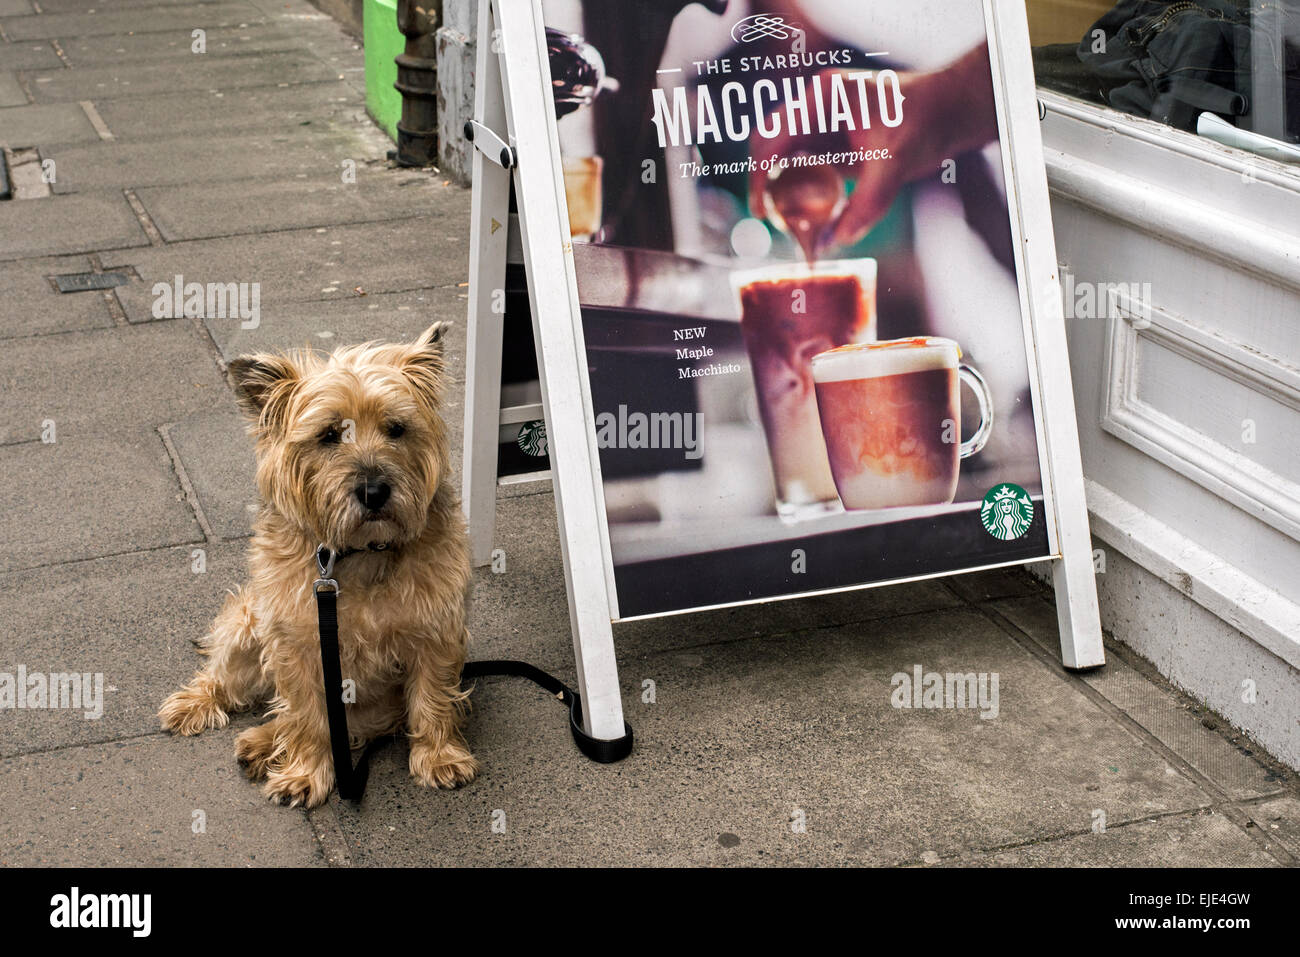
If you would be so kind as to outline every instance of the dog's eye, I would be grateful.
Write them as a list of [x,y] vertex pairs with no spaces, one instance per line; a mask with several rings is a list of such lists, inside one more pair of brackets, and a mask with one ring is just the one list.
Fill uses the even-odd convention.
[[319,436],[319,440],[322,445],[337,445],[341,440],[342,434],[339,428],[332,426],[324,430]]
[[394,423],[387,426],[386,432],[389,437],[393,439],[399,438],[405,434],[406,428],[402,423]]

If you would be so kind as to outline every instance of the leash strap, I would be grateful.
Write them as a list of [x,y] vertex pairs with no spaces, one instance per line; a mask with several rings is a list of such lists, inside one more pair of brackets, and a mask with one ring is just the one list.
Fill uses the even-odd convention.
[[631,726],[624,722],[625,736],[611,740],[595,739],[583,730],[581,698],[577,692],[553,676],[528,663],[515,660],[472,661],[466,663],[462,672],[462,681],[487,676],[502,676],[521,677],[533,682],[560,699],[569,706],[571,734],[580,751],[589,759],[602,764],[616,763],[632,752],[634,736]]
[[[343,684],[338,637],[337,598],[340,586],[332,576],[337,555],[321,545],[317,550],[316,557],[320,577],[314,582],[327,713],[332,755],[338,789],[344,800],[360,801],[368,778],[370,747],[366,748],[355,768],[352,763],[345,704],[342,695]],[[489,676],[522,677],[537,684],[569,707],[570,732],[579,750],[590,760],[604,764],[616,763],[629,755],[633,747],[633,729],[625,722],[625,736],[611,741],[592,738],[582,727],[581,695],[560,680],[531,664],[515,660],[466,662],[462,672],[462,681]]]
[[335,775],[339,793],[345,800],[359,800],[363,794],[368,774],[368,750],[364,752],[358,765],[354,768],[351,758],[350,739],[347,724],[345,703],[342,694],[343,686],[338,639],[337,601],[338,583],[331,576],[335,559],[333,553],[323,547],[317,551],[318,568],[321,574],[314,584],[318,615],[319,632],[327,715]]

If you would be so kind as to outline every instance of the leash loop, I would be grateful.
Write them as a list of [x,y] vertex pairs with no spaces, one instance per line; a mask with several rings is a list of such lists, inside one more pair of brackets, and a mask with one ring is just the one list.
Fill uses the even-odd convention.
[[529,663],[513,660],[466,662],[462,672],[462,681],[487,676],[507,676],[524,678],[540,686],[568,707],[570,730],[575,743],[584,756],[597,763],[608,764],[617,762],[628,756],[633,749],[634,737],[632,727],[624,721],[624,736],[610,740],[597,739],[587,734],[583,727],[582,701],[579,693],[558,679]]

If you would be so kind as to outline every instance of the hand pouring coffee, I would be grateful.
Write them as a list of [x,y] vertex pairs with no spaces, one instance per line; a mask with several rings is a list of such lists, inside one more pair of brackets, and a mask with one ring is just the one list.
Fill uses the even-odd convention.
[[775,171],[766,185],[764,196],[768,218],[797,242],[803,251],[807,262],[813,265],[827,244],[835,223],[849,201],[844,179],[834,167],[827,165],[806,165]]

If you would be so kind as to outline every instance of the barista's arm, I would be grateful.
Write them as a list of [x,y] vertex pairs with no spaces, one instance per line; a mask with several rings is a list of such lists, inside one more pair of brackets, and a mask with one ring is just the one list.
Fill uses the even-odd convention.
[[[847,247],[861,240],[888,212],[900,190],[911,181],[937,173],[944,161],[981,147],[997,137],[997,120],[987,42],[981,44],[953,63],[933,72],[900,72],[900,86],[904,97],[903,122],[893,129],[879,122],[847,134],[851,149],[888,150],[889,159],[875,159],[841,171],[856,182],[855,189],[835,228],[834,242]],[[805,137],[791,136],[784,130],[777,138],[753,143],[755,155],[787,155],[809,148],[800,142]],[[750,175],[750,206],[755,216],[765,217],[764,195],[768,179],[766,172]]]

